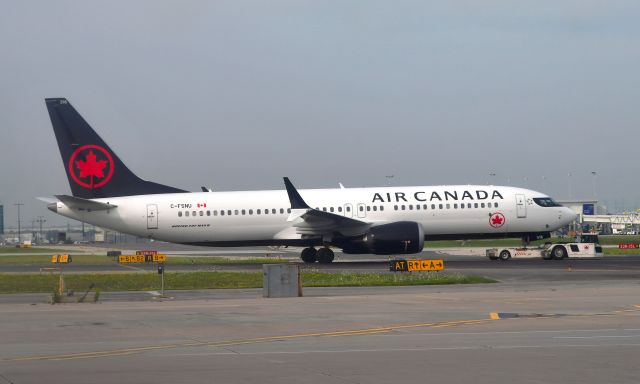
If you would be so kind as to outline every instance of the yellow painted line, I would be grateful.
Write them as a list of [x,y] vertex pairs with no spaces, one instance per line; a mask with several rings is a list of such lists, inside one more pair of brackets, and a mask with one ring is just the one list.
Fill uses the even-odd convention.
[[395,330],[424,327],[448,327],[469,324],[476,324],[488,321],[490,319],[478,319],[474,320],[464,320],[430,323],[399,325],[393,326],[351,330],[327,332],[321,332],[287,335],[253,338],[241,340],[213,341],[208,342],[204,341],[189,342],[173,344],[155,345],[144,347],[127,348],[99,351],[94,351],[54,355],[28,356],[1,359],[0,361],[9,361],[13,362],[51,360],[64,360],[83,359],[104,357],[125,355],[150,351],[192,347],[220,347],[267,342],[274,341],[313,337],[337,337],[387,333]]
[[[150,351],[194,347],[220,347],[268,342],[273,341],[315,337],[339,337],[387,333],[398,330],[420,328],[439,328],[486,323],[490,321],[501,319],[497,312],[491,312],[489,318],[479,319],[460,320],[413,324],[402,324],[383,327],[378,327],[350,330],[326,332],[320,332],[296,334],[221,341],[194,341],[174,344],[154,345],[149,346],[98,351],[82,352],[54,355],[26,356],[0,359],[0,361],[13,362],[47,360],[66,360],[94,358],[126,355]],[[634,305],[634,309],[619,310],[610,312],[612,314],[636,312],[640,309],[640,305]],[[553,317],[553,315],[544,315],[536,318],[540,319]],[[585,314],[573,316],[595,316]]]

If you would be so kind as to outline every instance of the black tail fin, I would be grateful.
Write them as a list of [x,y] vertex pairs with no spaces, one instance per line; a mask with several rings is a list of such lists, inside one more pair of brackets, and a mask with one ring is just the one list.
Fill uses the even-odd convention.
[[143,180],[130,171],[118,157],[79,114],[65,98],[47,98],[45,100],[66,171],[73,196],[84,198],[94,198],[152,194],[187,192],[183,190]]

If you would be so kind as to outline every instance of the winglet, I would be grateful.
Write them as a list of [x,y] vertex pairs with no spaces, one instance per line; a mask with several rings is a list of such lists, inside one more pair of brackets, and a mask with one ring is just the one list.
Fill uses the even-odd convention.
[[291,205],[291,209],[310,209],[310,208],[300,195],[289,179],[288,177],[283,177],[285,185]]

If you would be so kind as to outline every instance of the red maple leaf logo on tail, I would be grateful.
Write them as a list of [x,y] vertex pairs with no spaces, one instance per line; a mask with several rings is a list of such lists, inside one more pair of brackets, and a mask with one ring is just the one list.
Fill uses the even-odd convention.
[[92,178],[91,184],[93,184],[93,176],[94,177],[104,178],[104,169],[107,165],[107,161],[103,160],[97,160],[97,158],[93,151],[89,151],[85,159],[76,161],[76,165],[80,172],[79,177],[83,178],[88,177]]
[[[108,182],[113,174],[113,158],[105,149],[97,145],[86,145],[75,150],[71,156],[69,164],[70,175],[77,184],[83,187],[92,189],[100,187]],[[84,154],[84,160],[75,160]],[[104,159],[98,159],[97,153]],[[88,182],[84,180],[89,178]],[[104,172],[108,170],[106,174]]]

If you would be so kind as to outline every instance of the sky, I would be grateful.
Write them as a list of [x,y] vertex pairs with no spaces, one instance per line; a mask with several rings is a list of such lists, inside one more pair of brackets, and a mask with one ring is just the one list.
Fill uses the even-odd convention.
[[18,1],[0,0],[0,204],[5,204],[5,227],[17,226],[16,202],[23,203],[21,215],[24,224],[42,214],[50,225],[68,221],[50,212],[35,197],[71,193],[44,103],[44,97],[66,97],[118,155],[141,178],[197,192],[203,184],[218,190],[283,189],[282,176],[289,176],[298,188],[334,188],[341,182],[348,187],[395,185],[490,184],[519,186],[542,191],[558,199],[597,198],[613,211],[640,207],[638,156],[640,139],[640,1],[497,1],[377,1],[373,0],[257,1]]

